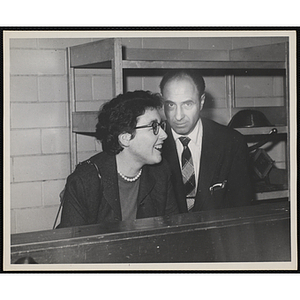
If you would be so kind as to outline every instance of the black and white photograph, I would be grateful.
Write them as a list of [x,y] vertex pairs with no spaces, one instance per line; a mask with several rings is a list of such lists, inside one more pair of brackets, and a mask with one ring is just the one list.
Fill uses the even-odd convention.
[[64,270],[176,270],[180,271],[215,270],[297,270],[297,258],[296,121],[296,32],[291,30],[193,30],[187,31],[147,30],[125,31],[33,30],[8,30],[4,32],[4,121],[5,137],[4,160],[4,230],[4,269],[9,271]]

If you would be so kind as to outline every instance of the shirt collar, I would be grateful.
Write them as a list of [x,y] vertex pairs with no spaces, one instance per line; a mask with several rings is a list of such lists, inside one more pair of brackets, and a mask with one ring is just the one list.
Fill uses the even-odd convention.
[[[195,127],[191,133],[186,136],[189,137],[194,144],[199,145],[200,145],[203,133],[203,127],[202,122],[200,117]],[[177,134],[171,127],[171,129],[172,133],[175,141],[176,141],[181,137],[184,135]]]

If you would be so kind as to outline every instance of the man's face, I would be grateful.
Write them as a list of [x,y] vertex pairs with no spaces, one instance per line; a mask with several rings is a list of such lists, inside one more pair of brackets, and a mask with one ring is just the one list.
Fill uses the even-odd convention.
[[[152,127],[146,127],[137,129],[134,137],[130,140],[130,144],[128,148],[129,151],[134,158],[134,160],[142,166],[145,164],[154,164],[158,163],[163,159],[161,154],[163,141],[167,138],[166,132],[160,127],[157,135],[154,134]],[[138,117],[136,127],[147,125],[151,125],[155,121],[159,123],[162,121],[160,115],[156,109],[147,109],[144,114]]]
[[199,95],[197,88],[193,81],[190,77],[186,76],[187,77],[171,79],[165,86],[162,92],[162,95],[164,99],[164,106],[165,114],[170,125],[176,133],[184,135],[188,135],[194,128],[196,124],[200,117],[200,112],[202,109],[204,103],[205,95]]

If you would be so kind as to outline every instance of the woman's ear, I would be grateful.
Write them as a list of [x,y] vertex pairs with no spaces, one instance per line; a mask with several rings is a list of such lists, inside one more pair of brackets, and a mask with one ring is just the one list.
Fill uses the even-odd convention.
[[132,139],[132,135],[131,134],[126,132],[127,133],[122,133],[118,136],[119,144],[124,148],[128,147],[131,139]]

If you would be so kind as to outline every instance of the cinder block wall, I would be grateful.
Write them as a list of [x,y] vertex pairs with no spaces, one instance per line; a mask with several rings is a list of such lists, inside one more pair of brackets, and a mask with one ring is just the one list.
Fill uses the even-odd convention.
[[[66,177],[70,174],[70,158],[68,106],[67,63],[66,47],[93,41],[93,39],[71,39],[40,38],[36,39],[10,39],[10,63],[11,155],[11,232],[16,233],[48,229],[52,228],[59,203],[59,193],[63,189]],[[222,50],[274,43],[285,42],[286,38],[227,38],[139,38],[123,39],[125,45],[136,48],[212,49]],[[81,70],[77,71],[76,86],[77,110],[98,110],[103,103],[111,98],[112,94],[111,72],[107,70]],[[237,90],[240,106],[259,106],[282,105],[284,100],[283,79],[276,77],[250,79],[237,78],[239,90]],[[223,76],[210,76],[205,78],[208,92],[216,110],[226,107],[225,94],[225,82]],[[127,90],[143,89],[158,92],[158,85],[161,78],[153,76],[148,77],[128,76],[127,81]],[[78,156],[81,161],[100,151],[102,147],[93,138],[78,135]],[[269,153],[277,162],[279,167],[285,167],[284,143],[280,143]],[[221,114],[216,113],[215,119],[221,123],[227,123],[228,119]]]

